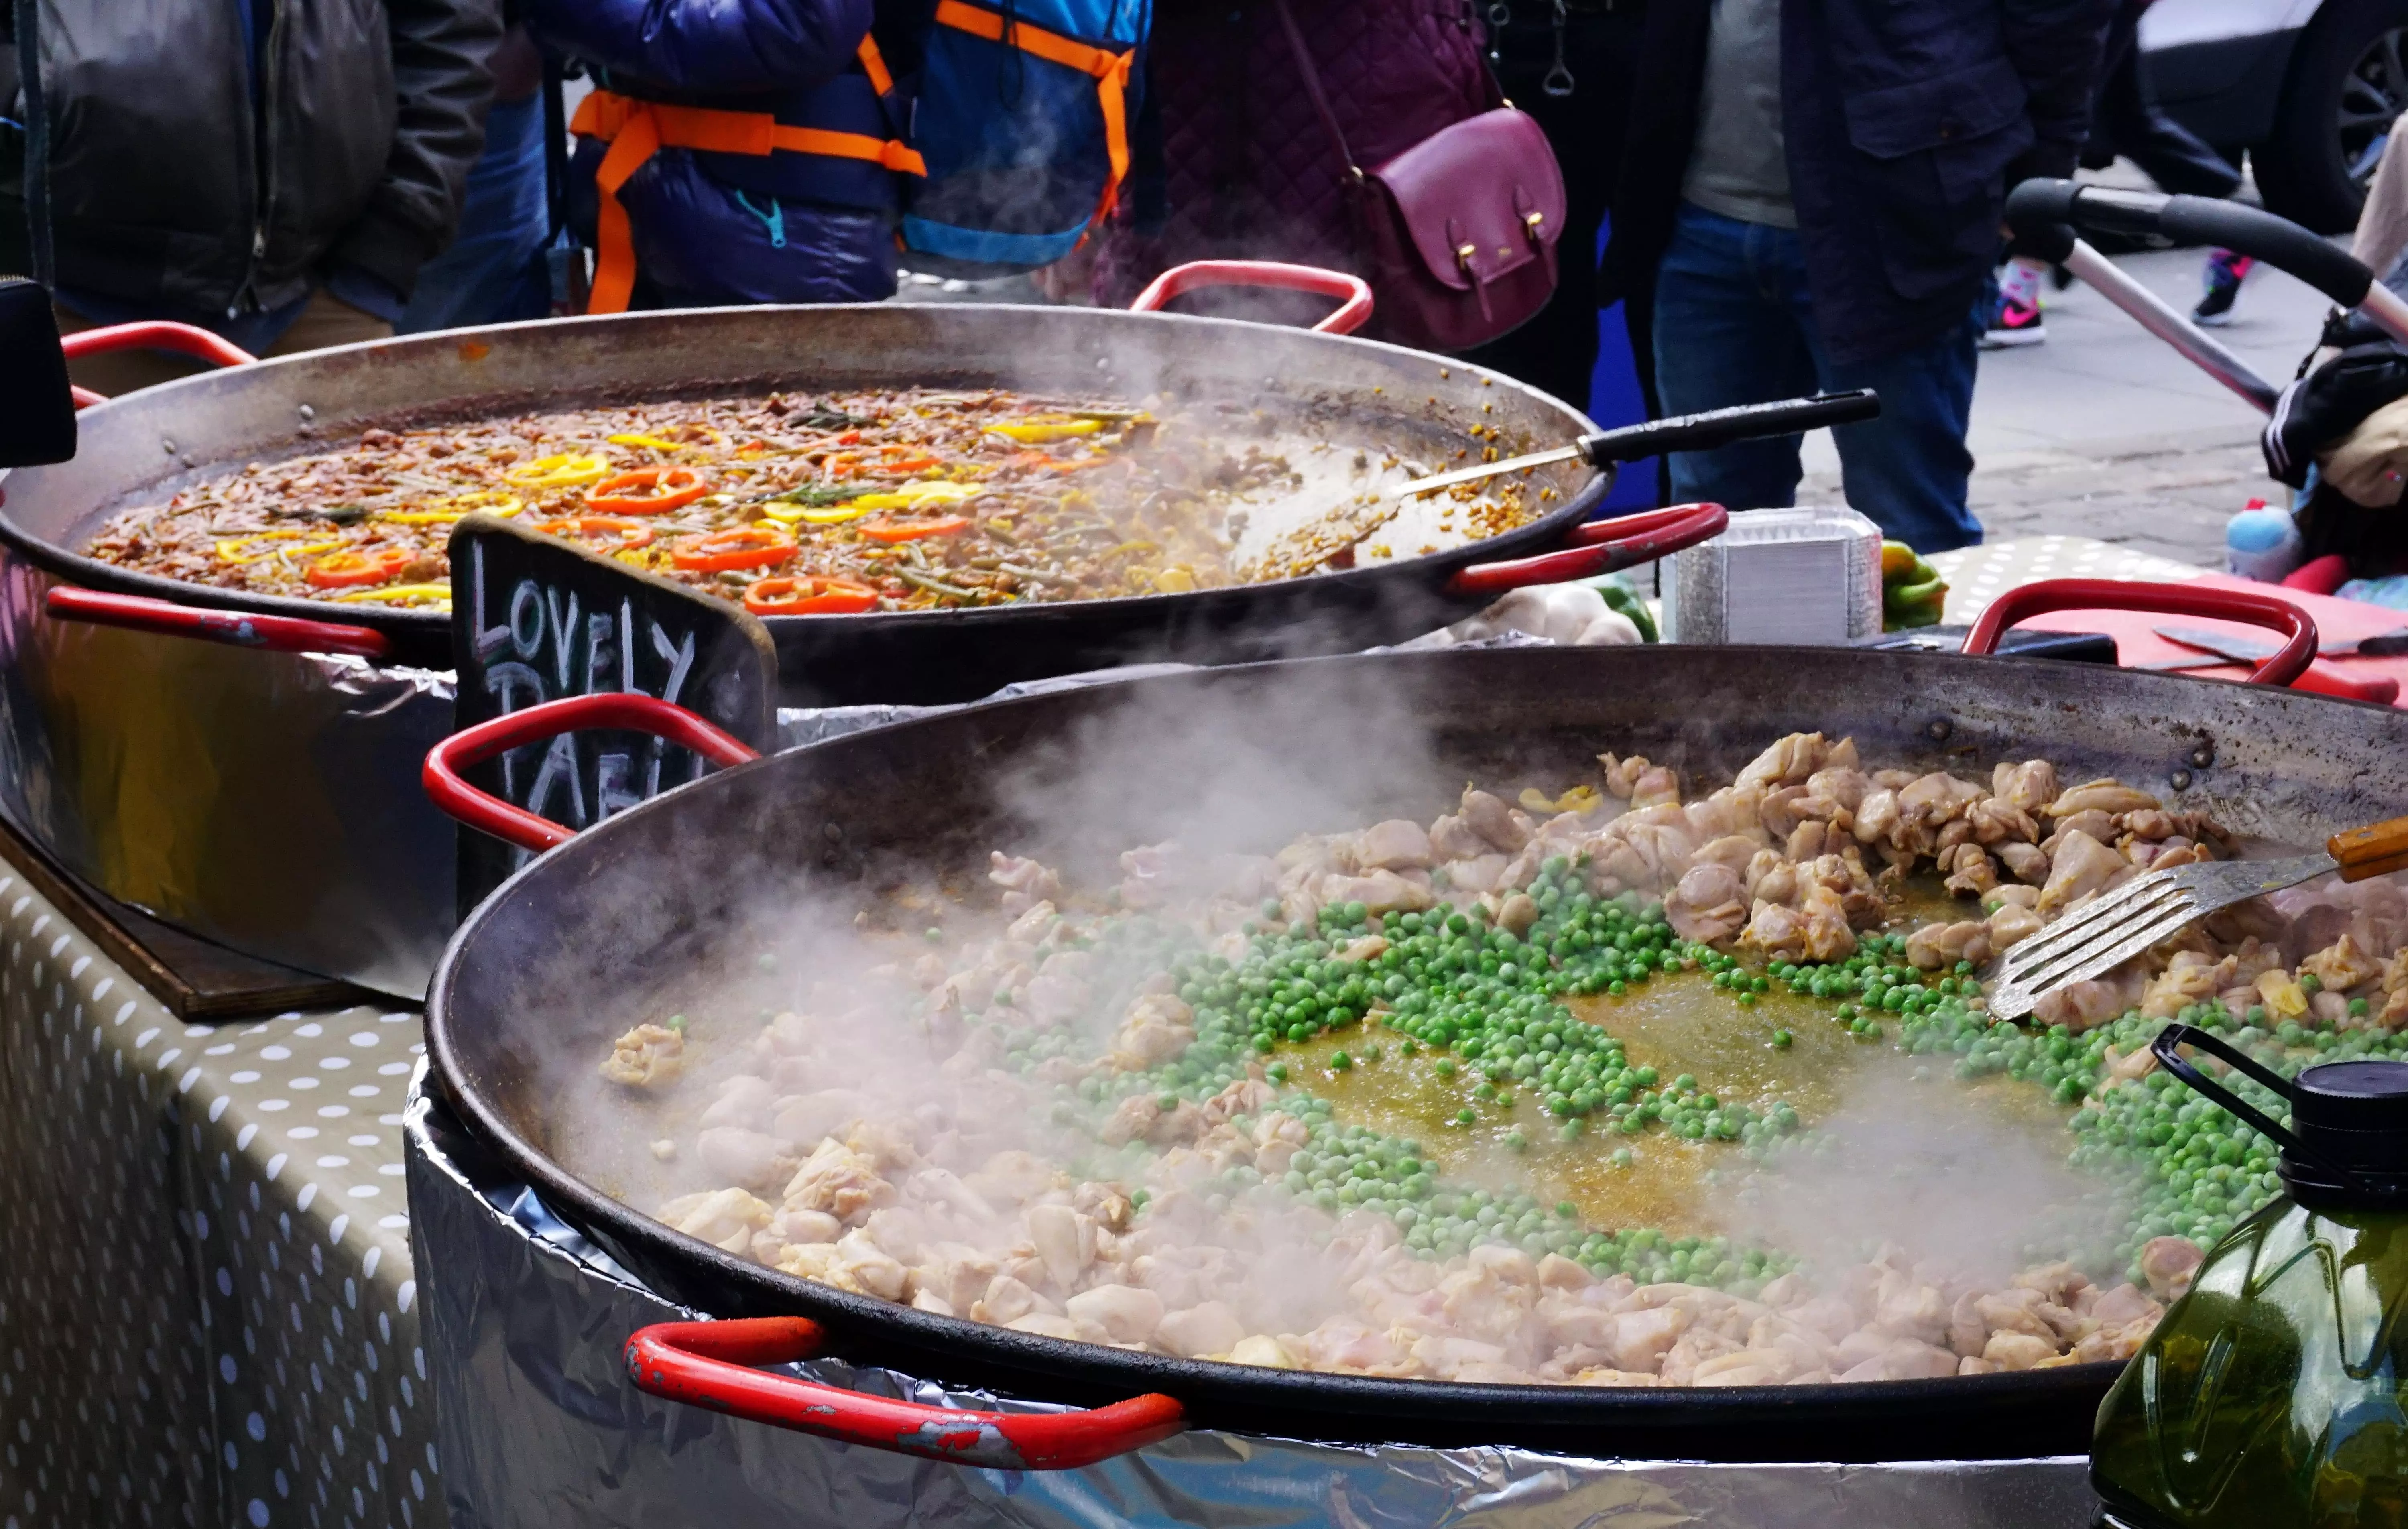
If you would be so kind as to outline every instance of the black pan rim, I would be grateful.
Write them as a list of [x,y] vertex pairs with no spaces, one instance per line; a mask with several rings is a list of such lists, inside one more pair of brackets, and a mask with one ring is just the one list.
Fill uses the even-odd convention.
[[[472,1135],[538,1188],[555,1213],[603,1243],[630,1242],[710,1272],[715,1281],[759,1293],[760,1308],[827,1318],[842,1353],[874,1350],[881,1331],[899,1335],[915,1352],[960,1356],[964,1368],[1088,1393],[1117,1388],[1128,1395],[1154,1389],[1208,1399],[1216,1414],[1255,1407],[1342,1419],[1426,1421],[1435,1412],[1457,1419],[1461,1443],[1512,1444],[1536,1426],[1704,1430],[1915,1410],[1928,1417],[1983,1413],[2012,1404],[2075,1405],[2100,1398],[2124,1365],[2110,1362],[1985,1376],[1807,1386],[1703,1388],[1612,1388],[1493,1385],[1276,1370],[1168,1358],[1019,1333],[838,1291],[741,1260],[664,1226],[569,1173],[525,1138],[466,1081],[451,1029],[461,960],[480,927],[557,856],[608,854],[615,823],[654,811],[720,778],[769,766],[773,760],[945,721],[912,718],[766,758],[667,792],[531,861],[468,916],[444,951],[429,988],[426,1019],[430,1059],[438,1085]],[[1384,655],[1343,655],[1225,666],[1210,671],[1211,682],[1235,682],[1297,665],[1378,663]],[[2131,671],[2126,679],[2147,689],[2226,685],[2192,675]],[[1908,664],[1952,665],[1969,662],[1959,654],[1899,651],[1880,658]],[[1988,657],[1978,662],[2040,675],[2060,668],[2054,660]],[[2395,708],[2289,692],[2304,704],[2390,712]],[[1363,1442],[1392,1436],[1373,1426],[1330,1430],[1332,1441]],[[981,708],[1038,707],[1055,698],[1038,696],[984,704]],[[1956,1457],[1985,1458],[1977,1440]],[[1786,652],[1779,648],[1732,648],[1729,652]],[[1447,658],[1434,653],[1410,655],[1415,663]]]
[[[1003,625],[1058,610],[1100,620],[1151,621],[1296,595],[1322,586],[1354,594],[1412,582],[1435,588],[1464,566],[1531,554],[1590,517],[1612,489],[1612,474],[1593,468],[1588,479],[1562,503],[1526,525],[1457,548],[1353,569],[1211,590],[961,610],[761,618],[771,633],[805,637],[838,623],[875,622],[883,630]],[[7,472],[0,469],[0,544],[62,581],[85,589],[161,599],[180,605],[370,628],[423,652],[449,647],[452,619],[449,614],[236,592],[126,569],[72,550],[23,528],[7,507]],[[338,353],[381,353],[483,334],[723,314],[726,309],[698,308],[603,316],[581,315],[383,339],[258,362],[261,367],[300,364]],[[1318,335],[1313,342],[1360,347],[1437,364],[1528,396],[1565,416],[1578,435],[1594,425],[1573,406],[1498,371],[1406,347],[1354,336]],[[1128,322],[1297,334],[1286,326],[1183,314],[1087,308],[1046,309],[1051,318],[1077,315],[1070,322]],[[222,380],[229,370],[181,379],[92,407],[94,416],[121,402],[145,402],[161,390]],[[778,313],[889,310],[892,304],[768,305],[747,313]],[[1011,304],[913,305],[928,311],[1017,310]]]

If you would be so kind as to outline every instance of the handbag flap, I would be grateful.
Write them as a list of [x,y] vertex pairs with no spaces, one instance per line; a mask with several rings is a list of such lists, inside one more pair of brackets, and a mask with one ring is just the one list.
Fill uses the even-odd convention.
[[1475,277],[1484,284],[1539,258],[1555,246],[1565,223],[1566,202],[1561,172],[1543,133],[1532,117],[1512,107],[1498,107],[1451,124],[1368,172],[1384,191],[1431,277],[1448,287],[1469,292]]

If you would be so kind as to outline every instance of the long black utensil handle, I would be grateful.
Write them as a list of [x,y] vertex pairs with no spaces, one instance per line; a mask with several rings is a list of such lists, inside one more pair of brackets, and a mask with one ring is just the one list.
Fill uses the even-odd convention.
[[1579,443],[1584,460],[1594,465],[1634,461],[1666,452],[1704,450],[1741,440],[1797,434],[1814,428],[1856,422],[1875,418],[1880,412],[1879,397],[1871,389],[1730,407],[1649,422],[1584,436]]
[[2018,236],[2040,245],[2054,244],[2050,231],[2068,227],[2133,235],[2159,235],[2183,243],[2215,246],[2267,262],[2306,282],[2347,309],[2361,304],[2375,278],[2366,265],[2303,227],[2263,210],[2219,199],[2115,189],[2060,179],[2030,179],[2018,184],[2007,198],[2006,218]]

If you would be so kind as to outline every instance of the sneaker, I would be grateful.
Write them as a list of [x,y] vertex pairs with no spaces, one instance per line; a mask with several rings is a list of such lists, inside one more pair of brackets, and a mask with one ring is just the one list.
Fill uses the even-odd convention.
[[2232,322],[2233,310],[2242,284],[2256,263],[2254,259],[2220,248],[2210,250],[2203,271],[2204,293],[2191,314],[2195,323],[2216,328]]
[[2029,346],[2043,342],[2047,337],[2041,307],[2036,298],[2027,300],[2003,295],[1977,343],[1980,349],[1992,350]]

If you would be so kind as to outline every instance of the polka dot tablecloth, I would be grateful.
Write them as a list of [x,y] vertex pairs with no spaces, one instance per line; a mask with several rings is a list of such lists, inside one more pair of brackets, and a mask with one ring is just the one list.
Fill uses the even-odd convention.
[[434,1419],[415,1308],[400,1134],[408,1074],[423,1049],[418,1014],[359,1008],[207,1025],[179,1022],[0,860],[0,1529],[57,1525],[440,1526]]
[[1950,585],[1942,620],[1950,624],[1971,624],[1992,600],[2006,590],[2042,579],[2071,578],[2182,582],[2212,571],[2085,537],[2048,536],[1990,543],[1931,556],[1929,560]]

